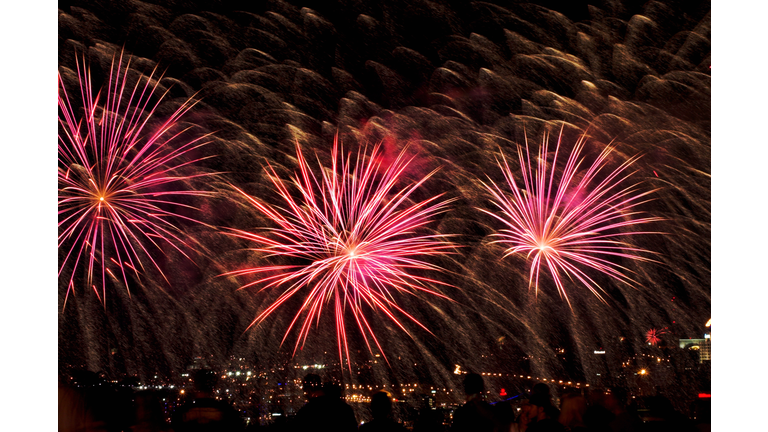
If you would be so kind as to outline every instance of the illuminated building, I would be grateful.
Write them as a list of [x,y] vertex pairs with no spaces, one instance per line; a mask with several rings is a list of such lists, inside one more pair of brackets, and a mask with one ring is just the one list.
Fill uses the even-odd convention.
[[711,361],[711,339],[708,334],[702,339],[679,339],[679,348],[684,349],[694,350],[698,351],[700,364],[706,361]]

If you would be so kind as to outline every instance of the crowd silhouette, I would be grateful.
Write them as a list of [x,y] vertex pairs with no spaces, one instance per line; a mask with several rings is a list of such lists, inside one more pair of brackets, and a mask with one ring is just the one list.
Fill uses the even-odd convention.
[[214,394],[215,385],[217,381],[217,375],[209,370],[200,370],[194,376],[194,396],[174,412],[172,422],[174,432],[191,432],[240,431],[244,430],[244,425],[237,411],[226,402],[217,399]]
[[164,413],[164,399],[155,391],[143,390],[134,392],[114,391],[101,387],[95,374],[84,374],[78,378],[78,386],[59,383],[59,410],[58,423],[60,432],[89,431],[173,432],[244,431],[296,432],[313,431],[346,432],[350,431],[371,432],[464,432],[706,432],[711,430],[709,399],[698,400],[691,406],[689,416],[683,415],[670,400],[661,394],[631,399],[626,389],[619,387],[586,391],[582,389],[561,392],[555,397],[547,384],[539,383],[523,394],[501,401],[489,401],[482,376],[474,373],[467,373],[463,381],[465,402],[447,415],[446,410],[424,405],[405,422],[393,411],[392,395],[384,391],[375,392],[371,397],[365,421],[360,422],[351,406],[345,402],[342,386],[334,382],[323,383],[320,376],[311,373],[304,377],[302,389],[307,403],[293,416],[281,416],[265,426],[253,421],[247,427],[239,412],[228,403],[214,396],[218,376],[209,370],[200,370],[194,376],[194,388],[183,403],[173,409],[170,423]]
[[370,422],[365,423],[359,428],[360,432],[406,432],[405,428],[393,418],[391,396],[385,392],[377,392],[371,397],[370,410],[373,418]]
[[303,382],[303,387],[308,399],[307,403],[299,411],[294,422],[292,429],[297,430],[323,430],[345,432],[357,430],[357,423],[353,410],[342,398],[342,391],[340,386],[334,383],[327,383],[321,386],[321,378],[317,375],[311,374],[306,376]]

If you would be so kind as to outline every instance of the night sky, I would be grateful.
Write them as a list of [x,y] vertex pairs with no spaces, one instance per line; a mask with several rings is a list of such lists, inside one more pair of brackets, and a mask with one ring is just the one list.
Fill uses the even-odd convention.
[[[58,51],[59,71],[66,87],[76,91],[76,55],[86,54],[96,89],[106,80],[112,57],[122,49],[133,57],[131,68],[148,74],[155,65],[166,73],[160,84],[170,90],[159,111],[163,113],[192,96],[200,102],[183,118],[197,134],[212,133],[211,142],[194,155],[215,155],[193,166],[197,173],[218,173],[188,185],[215,193],[189,202],[200,210],[185,213],[215,228],[179,220],[178,225],[195,243],[188,260],[167,246],[157,258],[169,282],[150,268],[140,280],[131,280],[131,297],[121,283],[108,282],[104,304],[89,289],[79,286],[62,311],[67,280],[59,280],[59,364],[83,364],[90,369],[146,375],[158,370],[170,374],[182,370],[194,355],[245,356],[265,365],[286,360],[295,341],[295,331],[281,349],[279,343],[298,304],[289,303],[261,326],[243,331],[280,291],[236,290],[250,280],[220,277],[222,273],[254,264],[249,243],[223,235],[226,227],[251,230],[270,225],[231,188],[232,184],[265,201],[276,198],[264,173],[267,162],[285,178],[296,170],[295,147],[297,140],[311,160],[327,160],[336,133],[348,151],[383,141],[388,152],[397,152],[407,143],[416,160],[406,182],[439,167],[438,173],[420,189],[417,200],[441,193],[456,200],[449,211],[437,217],[428,229],[457,236],[458,253],[435,263],[451,271],[433,276],[458,288],[437,288],[453,301],[402,295],[395,299],[435,334],[407,324],[411,338],[371,311],[370,317],[387,356],[423,366],[412,370],[394,365],[396,377],[429,374],[435,381],[447,380],[455,362],[475,370],[518,363],[530,355],[529,370],[583,378],[592,375],[591,350],[614,346],[622,336],[633,342],[621,346],[627,356],[644,348],[643,334],[651,328],[670,328],[670,339],[699,336],[711,314],[711,214],[710,17],[709,2],[692,9],[683,2],[606,2],[590,6],[572,3],[567,9],[516,2],[257,2],[245,9],[228,7],[226,2],[168,2],[161,5],[135,1],[116,6],[102,2],[59,3]],[[641,154],[632,178],[657,191],[642,210],[665,219],[651,228],[665,234],[634,236],[633,243],[658,253],[658,263],[620,262],[636,274],[637,287],[619,284],[599,274],[594,276],[606,291],[604,304],[576,282],[565,280],[572,308],[559,296],[551,279],[543,278],[538,296],[528,289],[528,269],[524,255],[502,259],[503,248],[489,243],[498,224],[475,209],[489,204],[477,179],[500,178],[496,160],[500,150],[509,155],[525,136],[537,144],[545,132],[556,134],[562,128],[567,147],[588,129],[588,156],[614,143],[613,163]],[[335,331],[327,315],[295,360],[335,359]],[[547,354],[554,346],[567,349],[571,366],[564,368]],[[353,360],[370,357],[361,338],[352,335]]]

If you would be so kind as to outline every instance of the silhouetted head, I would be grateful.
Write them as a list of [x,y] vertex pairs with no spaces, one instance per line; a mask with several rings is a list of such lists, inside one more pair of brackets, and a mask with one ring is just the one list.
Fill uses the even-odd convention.
[[389,396],[386,392],[377,392],[372,396],[371,401],[371,409],[374,419],[386,418],[391,414],[392,405],[391,400]]
[[207,393],[212,393],[216,384],[218,376],[212,370],[206,369],[201,369],[195,372],[194,379],[194,384],[197,391]]
[[341,386],[335,383],[329,382],[325,384],[322,387],[324,395],[330,399],[340,399],[342,396],[342,390]]
[[543,383],[538,383],[533,386],[532,391],[532,395],[539,395],[546,396],[548,399],[551,395],[549,386]]
[[322,390],[322,385],[320,376],[313,374],[309,374],[304,377],[303,384],[303,391],[308,394],[314,393]]
[[468,373],[464,379],[464,389],[466,394],[470,395],[484,392],[484,383],[483,379],[479,374],[473,373]]
[[529,400],[530,404],[540,407],[546,407],[550,405],[551,404],[550,399],[547,395],[540,394],[536,394],[534,393],[530,398]]

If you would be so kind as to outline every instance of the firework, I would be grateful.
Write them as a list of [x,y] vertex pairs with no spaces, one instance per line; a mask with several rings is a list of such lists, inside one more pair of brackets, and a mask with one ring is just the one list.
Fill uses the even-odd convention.
[[401,318],[406,318],[427,329],[395,301],[395,293],[443,295],[428,287],[432,284],[446,284],[418,274],[425,270],[440,271],[438,266],[424,261],[423,257],[446,254],[453,246],[438,234],[417,234],[438,214],[444,212],[451,200],[441,200],[441,194],[416,203],[410,203],[410,197],[434,172],[401,189],[396,188],[412,159],[407,159],[403,150],[392,163],[383,164],[377,145],[369,156],[362,150],[353,162],[351,154],[340,157],[338,138],[333,143],[331,170],[326,170],[318,160],[319,178],[310,168],[297,142],[298,171],[292,181],[299,196],[295,200],[287,185],[270,166],[268,174],[275,189],[286,205],[281,209],[257,200],[238,189],[254,207],[274,223],[276,227],[262,234],[232,229],[232,235],[255,242],[260,246],[254,250],[289,261],[299,261],[303,264],[265,265],[231,272],[227,275],[259,275],[258,279],[240,288],[262,285],[262,290],[276,288],[281,290],[279,297],[256,317],[250,326],[260,323],[293,296],[300,296],[303,303],[288,327],[281,343],[285,341],[293,328],[298,326],[299,332],[294,352],[305,344],[312,322],[319,324],[321,313],[327,307],[334,314],[340,360],[349,359],[345,317],[348,308],[368,348],[372,351],[371,341],[384,353],[364,312],[366,308],[382,313],[408,334]]
[[663,329],[650,329],[646,334],[646,340],[649,344],[654,345],[658,345],[661,341],[661,337],[668,332]]
[[[178,197],[206,195],[200,191],[184,190],[182,184],[200,175],[183,175],[181,169],[201,159],[182,158],[205,144],[204,137],[188,140],[180,138],[184,132],[175,127],[180,117],[193,106],[191,100],[184,103],[171,115],[159,123],[149,122],[165,94],[159,94],[155,71],[148,77],[142,77],[133,87],[128,83],[129,61],[123,66],[122,54],[113,60],[106,88],[94,95],[91,85],[90,71],[78,61],[77,70],[84,115],[78,119],[62,79],[59,74],[58,212],[59,216],[58,247],[64,254],[59,271],[59,278],[69,273],[64,306],[70,293],[74,291],[78,270],[84,269],[87,283],[104,302],[107,279],[121,280],[128,289],[128,273],[137,276],[148,264],[163,273],[152,254],[166,244],[187,256],[181,248],[186,243],[174,220],[184,219],[198,222],[168,208],[191,207]],[[101,292],[96,286],[100,280]]]
[[611,171],[607,166],[607,158],[614,148],[607,146],[589,166],[582,170],[582,153],[587,136],[581,136],[571,152],[564,167],[558,175],[557,162],[562,136],[561,130],[551,163],[549,159],[547,134],[543,137],[536,164],[532,161],[526,136],[524,149],[518,144],[517,149],[520,168],[519,176],[515,175],[503,154],[498,164],[504,175],[509,191],[505,192],[491,180],[485,185],[499,213],[482,210],[504,223],[505,227],[496,233],[494,242],[507,246],[504,257],[514,254],[525,254],[530,263],[529,287],[534,286],[537,294],[542,264],[548,270],[561,296],[570,304],[561,275],[566,275],[572,280],[576,279],[602,300],[601,288],[584,269],[593,269],[624,283],[635,284],[628,274],[630,270],[615,262],[615,258],[626,258],[639,261],[652,261],[647,255],[653,252],[635,247],[623,240],[633,235],[650,233],[634,229],[638,226],[662,219],[655,217],[647,217],[636,208],[646,202],[648,195],[654,191],[641,191],[639,183],[623,185],[632,174],[629,169],[639,156],[632,157]]

